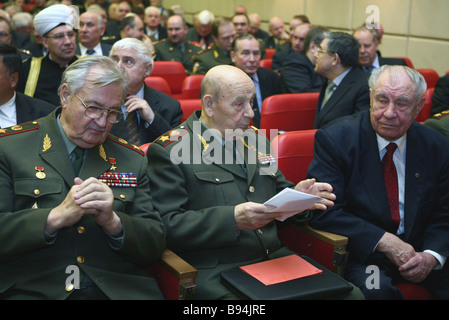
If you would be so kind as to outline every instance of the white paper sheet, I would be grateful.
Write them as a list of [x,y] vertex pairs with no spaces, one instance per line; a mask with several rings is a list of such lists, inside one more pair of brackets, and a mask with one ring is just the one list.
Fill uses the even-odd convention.
[[274,212],[283,213],[282,217],[277,220],[282,221],[288,218],[309,208],[317,202],[321,201],[322,198],[295,190],[290,188],[286,188],[280,192],[264,203],[266,206],[272,207],[268,212]]

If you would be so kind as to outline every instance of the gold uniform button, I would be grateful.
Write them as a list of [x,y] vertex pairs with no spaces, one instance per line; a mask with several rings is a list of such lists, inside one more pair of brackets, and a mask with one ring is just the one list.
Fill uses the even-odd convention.
[[257,230],[260,235],[263,235],[263,231],[260,229]]
[[66,285],[65,289],[67,292],[71,292],[74,288],[74,285],[70,283]]
[[85,232],[85,228],[81,226],[80,225],[77,229],[77,231],[79,234],[83,234]]
[[39,189],[35,189],[34,192],[35,195],[39,195],[40,194],[40,190]]
[[252,193],[256,192],[255,191],[255,190],[254,186],[250,186],[249,188],[249,192]]
[[125,199],[127,197],[123,194],[121,194],[120,197],[121,199]]
[[81,264],[83,264],[85,260],[83,256],[78,256],[77,258],[77,262]]

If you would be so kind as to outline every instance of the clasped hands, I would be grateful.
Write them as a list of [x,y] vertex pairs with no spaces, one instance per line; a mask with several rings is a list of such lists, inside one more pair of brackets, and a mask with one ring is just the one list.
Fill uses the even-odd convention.
[[[274,220],[281,217],[283,213],[272,213],[268,212],[269,208],[263,204],[251,202],[246,202],[235,206],[234,213],[236,224],[236,230],[254,230],[262,227]],[[322,200],[311,207],[310,210],[326,210],[328,206],[333,206],[336,198],[335,194],[332,193],[333,190],[331,185],[327,183],[322,183],[318,182],[314,179],[307,179],[298,183],[295,187],[296,190],[302,192],[321,197],[324,200]]]
[[47,222],[45,228],[45,232],[52,234],[58,230],[63,228],[72,226],[82,219],[83,216],[88,214],[93,215],[97,224],[103,228],[106,232],[112,236],[117,235],[122,229],[121,221],[117,214],[113,211],[113,201],[114,199],[112,191],[107,185],[94,178],[89,178],[84,181],[78,177],[74,179],[74,184],[61,204],[51,210],[47,218]]
[[418,283],[422,282],[437,265],[439,262],[434,256],[426,252],[416,252],[411,245],[401,240],[400,238],[393,234],[386,232],[382,237],[377,247],[378,251],[382,252],[397,266],[400,273],[403,278],[411,282]]

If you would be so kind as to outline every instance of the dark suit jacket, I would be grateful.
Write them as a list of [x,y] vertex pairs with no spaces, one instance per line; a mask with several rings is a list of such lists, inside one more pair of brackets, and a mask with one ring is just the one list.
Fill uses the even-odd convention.
[[[148,103],[154,112],[155,113],[155,117],[151,125],[147,126],[145,122],[141,119],[139,132],[141,144],[151,142],[164,133],[179,125],[181,119],[183,115],[179,101],[159,91],[144,85],[144,98]],[[126,140],[128,139],[128,135],[124,118],[112,127],[111,133]]]
[[35,120],[39,118],[43,117],[55,110],[55,106],[45,101],[36,98],[32,98],[20,92],[16,92],[16,106],[17,124]]
[[[102,51],[102,55],[105,56],[109,56],[110,51],[112,47],[112,45],[108,43],[102,42],[100,42],[101,47]],[[81,51],[79,46],[79,42],[77,40],[76,45],[76,49],[75,53],[78,55],[81,55]]]
[[435,86],[434,93],[432,97],[432,102],[431,115],[433,115],[449,109],[449,74],[445,75],[438,80]]
[[335,90],[321,111],[321,106],[327,85],[327,80],[322,86],[318,101],[314,128],[320,128],[338,118],[343,116],[353,114],[360,111],[369,109],[370,105],[369,90],[368,79],[370,74],[357,67],[353,67],[351,71],[347,74],[340,84]]
[[[258,72],[257,70],[257,75],[259,79],[259,84],[262,97],[262,102],[268,97],[274,95],[282,93],[280,80],[276,72],[274,72],[265,68],[259,67]],[[260,119],[261,113],[260,115],[258,103],[256,99],[254,99],[253,110],[255,114],[253,120],[254,126],[259,127],[260,125]]]
[[[50,210],[62,202],[73,185],[75,176],[67,149],[56,122],[60,108],[46,117],[24,124],[21,131],[8,130],[0,136],[0,223],[3,227],[0,231],[0,296],[15,293],[15,298],[28,299],[66,299],[70,293],[65,291],[65,282],[68,276],[65,269],[70,265],[78,265],[81,278],[85,273],[110,299],[163,299],[156,281],[140,268],[148,266],[157,260],[165,247],[165,232],[159,215],[153,208],[149,191],[149,181],[146,173],[147,159],[142,152],[119,141],[110,134],[101,147],[88,149],[79,174],[80,178],[98,177],[106,172],[124,173],[135,173],[138,186],[134,188],[122,187],[111,187],[114,197],[113,209],[120,217],[124,230],[122,247],[113,249],[103,229],[99,228],[92,215],[84,215],[76,225],[59,230],[53,243],[48,243],[44,234],[44,227]],[[46,177],[35,176],[39,166]],[[111,170],[111,162],[114,157],[116,170]],[[84,263],[77,263],[77,257],[84,257]]]
[[[313,177],[320,181],[325,181],[331,184],[337,199],[334,206],[316,216],[311,223],[314,227],[347,236],[349,240],[348,249],[350,258],[363,264],[381,254],[372,252],[385,231],[395,233],[395,228],[391,219],[380,160],[376,135],[371,125],[369,111],[365,111],[342,119],[316,133],[315,138],[315,154],[308,171],[308,177]],[[405,232],[403,240],[413,245],[416,250],[430,249],[445,256],[449,255],[449,170],[449,141],[438,133],[414,121],[407,133],[405,185]]]
[[[167,227],[167,245],[198,270],[196,299],[218,299],[230,292],[220,282],[220,272],[230,268],[247,264],[266,258],[278,257],[291,252],[278,241],[276,223],[272,222],[257,230],[240,230],[237,235],[235,228],[234,206],[249,201],[262,203],[286,187],[294,187],[276,167],[271,166],[272,174],[262,173],[263,167],[257,160],[257,151],[268,152],[261,149],[262,141],[268,142],[265,137],[255,134],[251,129],[248,133],[252,138],[245,154],[246,173],[238,164],[224,162],[221,157],[211,164],[211,157],[218,153],[217,149],[223,150],[219,154],[224,157],[224,151],[221,142],[212,143],[213,138],[203,133],[205,129],[199,122],[198,118],[201,113],[197,111],[175,130],[176,134],[162,136],[153,143],[148,150],[150,186],[154,205]],[[206,149],[199,136],[211,142]]]
[[282,86],[285,93],[320,92],[322,86],[326,79],[315,71],[315,67],[306,55],[297,52],[293,52],[288,55],[280,70]]

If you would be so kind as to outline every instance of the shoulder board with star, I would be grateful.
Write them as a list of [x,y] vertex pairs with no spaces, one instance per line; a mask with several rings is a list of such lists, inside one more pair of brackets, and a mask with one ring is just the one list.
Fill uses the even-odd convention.
[[24,123],[5,128],[0,128],[0,137],[3,137],[15,134],[23,133],[26,132],[36,130],[40,127],[40,124],[36,121],[32,121]]
[[167,132],[155,140],[155,142],[165,147],[172,143],[172,142],[176,141],[181,137],[188,133],[187,128],[186,130],[185,126],[181,125],[181,126],[174,128],[174,129]]
[[432,116],[432,118],[439,120],[449,115],[449,110],[444,110],[446,111],[442,111],[441,113],[438,113]]
[[152,45],[156,45],[164,42],[168,39],[161,39],[152,43],[154,44]]
[[145,155],[143,151],[137,146],[133,144],[130,143],[124,139],[117,137],[111,134],[109,134],[107,138],[109,140],[123,146],[136,152],[142,155],[142,156]]

